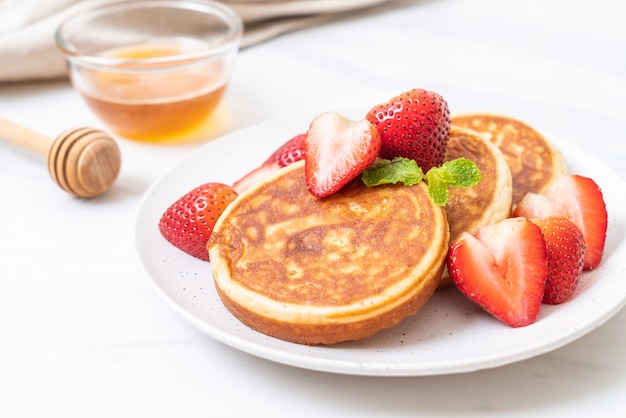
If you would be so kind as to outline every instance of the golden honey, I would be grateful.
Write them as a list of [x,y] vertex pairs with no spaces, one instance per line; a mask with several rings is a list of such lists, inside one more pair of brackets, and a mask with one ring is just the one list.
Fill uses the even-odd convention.
[[146,141],[174,141],[188,138],[205,123],[219,103],[226,86],[223,64],[220,60],[196,62],[188,56],[175,61],[175,68],[172,70],[172,59],[165,61],[158,58],[180,56],[189,51],[186,45],[152,45],[146,44],[107,51],[103,56],[118,59],[114,71],[82,68],[82,86],[79,90],[89,107],[100,118],[115,132],[124,137]]

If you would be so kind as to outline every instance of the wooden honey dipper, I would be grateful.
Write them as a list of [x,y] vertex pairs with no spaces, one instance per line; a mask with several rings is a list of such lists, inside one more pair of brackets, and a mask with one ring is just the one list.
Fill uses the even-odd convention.
[[118,145],[107,133],[91,128],[81,128],[68,130],[62,133],[54,140],[38,133],[0,118],[0,137],[38,153],[47,157],[48,169],[54,181],[64,190],[75,196],[83,198],[90,198],[101,194],[108,190],[115,181],[119,173],[121,165],[121,155]]

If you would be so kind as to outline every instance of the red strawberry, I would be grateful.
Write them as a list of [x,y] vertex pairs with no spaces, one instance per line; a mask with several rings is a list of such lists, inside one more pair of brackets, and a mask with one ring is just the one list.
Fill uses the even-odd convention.
[[336,192],[360,174],[374,162],[378,156],[380,149],[380,136],[374,126],[368,120],[352,121],[334,112],[328,112],[320,115],[313,120],[309,128],[305,143],[305,176],[308,189],[315,197],[322,198],[328,196]]
[[545,244],[539,226],[523,218],[510,218],[482,228],[473,235],[465,232],[452,242],[447,257],[447,266],[452,280],[459,290],[496,318],[513,327],[521,327],[533,323],[539,314],[548,272]]
[[571,297],[577,286],[582,272],[585,255],[585,244],[583,235],[575,224],[566,218],[552,216],[536,222],[542,232],[546,246],[548,266],[548,277],[546,282],[543,303],[550,304],[561,304]]
[[206,245],[213,228],[219,217],[225,209],[237,196],[236,191],[228,185],[217,183],[207,183],[192,190],[173,203],[164,213],[159,222],[159,230],[166,240],[186,253],[203,260],[209,261]]
[[405,157],[415,160],[424,172],[443,163],[448,143],[450,127],[450,114],[447,102],[442,96],[434,92],[421,89],[413,89],[393,98],[389,102],[375,106],[368,113],[366,117],[379,131],[381,138],[381,158],[391,159],[395,157]]
[[262,165],[249,172],[233,184],[233,188],[240,194],[253,185],[268,177],[280,168],[300,160],[304,159],[304,145],[306,134],[300,134],[295,136],[282,145],[276,150],[272,154]]
[[294,137],[289,140],[276,150],[264,163],[277,163],[280,167],[284,167],[304,158],[304,146],[306,137],[305,133],[294,136]]
[[549,185],[543,194],[528,193],[518,204],[513,211],[513,216],[523,216],[532,220],[544,219],[550,216],[561,216],[569,219],[578,227],[584,236],[586,249],[584,269],[588,270],[598,266],[603,255],[608,224],[608,216],[603,195],[598,185],[592,179],[577,175],[566,175],[559,178]]

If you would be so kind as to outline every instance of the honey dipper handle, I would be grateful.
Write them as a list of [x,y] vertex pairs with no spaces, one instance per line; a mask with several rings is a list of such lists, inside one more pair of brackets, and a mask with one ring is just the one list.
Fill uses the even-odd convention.
[[0,118],[0,138],[16,144],[33,151],[46,157],[48,153],[53,141],[49,138],[43,135],[8,121]]

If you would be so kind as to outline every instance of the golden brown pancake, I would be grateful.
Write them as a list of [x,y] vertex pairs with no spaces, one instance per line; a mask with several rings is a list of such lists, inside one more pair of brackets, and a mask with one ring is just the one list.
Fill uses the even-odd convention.
[[475,162],[481,173],[481,180],[476,186],[467,188],[449,188],[449,197],[445,209],[450,227],[450,236],[452,241],[463,231],[473,233],[482,227],[502,220],[510,216],[512,200],[512,176],[508,164],[499,148],[474,131],[455,127],[451,127],[448,145],[444,160],[448,161],[463,157]]
[[542,193],[550,182],[567,173],[567,168],[563,157],[550,141],[533,128],[521,121],[505,116],[480,113],[474,114],[454,115],[451,120],[451,124],[455,126],[474,130],[487,138],[501,150],[511,170],[513,182],[513,207],[529,192]]
[[[512,178],[510,169],[502,153],[498,147],[482,136],[474,131],[453,126],[450,131],[450,136],[444,161],[448,161],[463,157],[475,162],[481,172],[481,180],[476,186],[465,188],[451,188],[445,210],[450,228],[450,240],[454,240],[461,232],[468,232],[472,234],[482,227],[502,220],[510,216],[512,201]],[[450,284],[449,275],[444,270],[440,286],[444,286]]]
[[449,232],[445,212],[430,199],[423,182],[415,186],[389,185],[366,188],[358,178],[338,192],[321,200],[309,194],[305,180],[302,160],[280,170],[276,174],[245,192],[229,205],[216,224],[208,245],[216,288],[225,305],[241,322],[258,331],[277,338],[306,345],[329,344],[365,338],[418,312],[437,287],[443,267],[449,241]]

